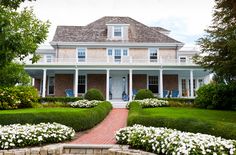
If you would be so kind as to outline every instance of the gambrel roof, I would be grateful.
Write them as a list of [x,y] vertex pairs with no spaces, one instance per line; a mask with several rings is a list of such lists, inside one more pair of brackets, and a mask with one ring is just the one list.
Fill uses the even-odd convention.
[[124,40],[108,40],[107,37],[107,25],[105,24],[129,24],[128,35],[128,40],[126,40],[126,42],[135,43],[182,43],[162,33],[159,32],[162,31],[168,31],[168,30],[158,27],[149,27],[129,17],[117,17],[105,16],[85,26],[58,26],[55,33],[53,40],[53,42],[124,42]]

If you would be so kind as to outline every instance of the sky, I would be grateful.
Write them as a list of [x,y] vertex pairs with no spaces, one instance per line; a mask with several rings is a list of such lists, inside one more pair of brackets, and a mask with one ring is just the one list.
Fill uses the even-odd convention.
[[88,24],[104,16],[128,16],[148,26],[158,26],[162,27],[171,31],[170,36],[175,39],[184,43],[185,43],[185,46],[195,46],[196,40],[204,35],[204,31],[211,23],[212,16],[214,4],[214,0],[37,0],[34,2],[26,2],[20,6],[21,8],[26,7],[33,7],[35,13],[37,18],[44,21],[50,20],[51,24],[49,31],[48,37],[44,44],[48,44],[52,39],[56,29],[56,26],[61,25],[70,25],[83,26]]

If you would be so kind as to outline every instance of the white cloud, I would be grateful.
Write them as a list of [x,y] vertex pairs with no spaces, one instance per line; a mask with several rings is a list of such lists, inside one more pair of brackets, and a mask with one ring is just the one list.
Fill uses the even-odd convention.
[[[210,24],[211,18],[212,9],[214,4],[214,0],[144,0],[38,0],[35,2],[25,2],[22,6],[33,6],[37,17],[43,20],[49,20],[52,24],[50,30],[49,36],[47,42],[51,41],[57,25],[86,25],[91,22],[104,16],[128,16],[137,20],[147,25],[154,26],[161,26],[168,29],[172,31],[171,35],[177,39],[182,37],[184,42],[202,34],[204,29]],[[185,38],[190,36],[190,39]],[[195,43],[190,41],[189,43]]]

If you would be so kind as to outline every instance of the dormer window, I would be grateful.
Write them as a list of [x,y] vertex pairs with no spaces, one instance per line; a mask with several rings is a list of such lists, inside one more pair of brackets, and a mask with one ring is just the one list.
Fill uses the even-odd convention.
[[107,26],[107,39],[110,40],[127,40],[129,39],[128,34],[129,24],[124,24],[120,23],[122,24],[106,24]]
[[113,31],[113,36],[116,37],[122,37],[123,31],[123,27],[121,26],[114,26]]

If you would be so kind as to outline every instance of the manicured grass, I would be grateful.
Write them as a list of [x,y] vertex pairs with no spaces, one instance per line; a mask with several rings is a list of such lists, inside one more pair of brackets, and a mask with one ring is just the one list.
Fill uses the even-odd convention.
[[169,128],[176,129],[183,131],[204,133],[212,135],[219,136],[229,139],[236,139],[236,111],[230,111],[210,110],[193,108],[179,107],[169,107],[147,108],[142,108],[137,102],[133,102],[130,107],[128,119],[128,125],[130,126],[136,124],[141,124],[146,126],[165,127]]
[[112,107],[111,103],[107,102],[103,102],[98,105],[98,106],[91,108],[64,108],[66,107],[58,108],[34,108],[28,109],[8,110],[4,110],[0,111],[0,124],[3,125],[13,124],[18,123],[23,124],[28,123],[33,124],[37,124],[43,122],[55,122],[63,124],[71,127],[75,129],[73,130],[80,131],[85,130],[91,128],[103,120],[110,111]]
[[143,114],[146,115],[162,117],[177,118],[190,118],[199,120],[204,121],[212,121],[223,122],[236,123],[236,111],[226,111],[214,110],[210,110],[194,108],[173,107],[162,107],[160,108],[147,108],[143,109]]

